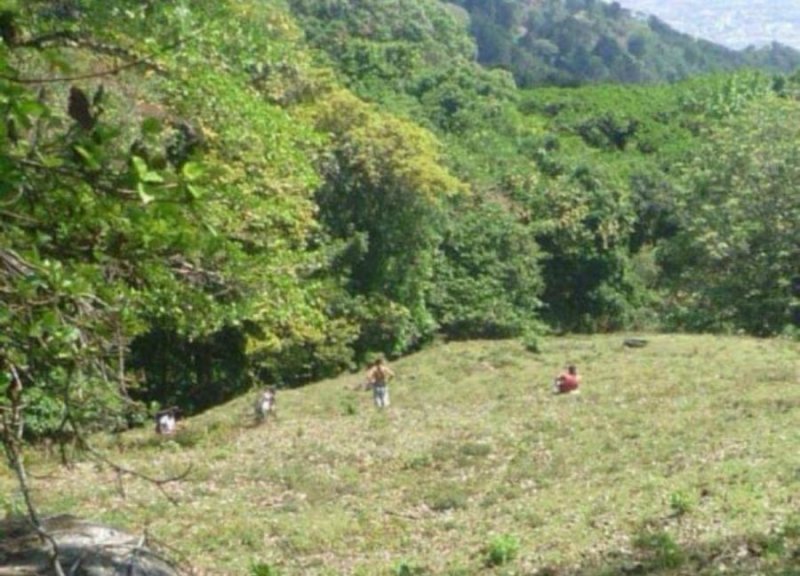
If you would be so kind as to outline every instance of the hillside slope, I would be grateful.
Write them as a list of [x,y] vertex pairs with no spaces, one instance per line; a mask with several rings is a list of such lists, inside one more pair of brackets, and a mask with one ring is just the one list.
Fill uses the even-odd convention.
[[[116,462],[156,476],[193,468],[185,481],[163,487],[179,503],[174,508],[155,487],[79,460],[73,469],[62,468],[37,450],[29,453],[35,495],[47,513],[64,511],[117,524],[177,548],[205,575],[307,574],[503,574],[598,575],[633,571],[645,574],[748,574],[789,575],[800,548],[800,520],[797,508],[800,399],[798,345],[789,341],[707,336],[651,336],[645,349],[624,348],[621,336],[545,339],[539,355],[529,354],[515,341],[443,344],[393,364],[392,407],[376,413],[367,393],[354,391],[362,375],[348,375],[278,395],[278,417],[258,428],[251,424],[249,395],[181,423],[175,438],[155,438],[150,429],[95,439]],[[553,397],[550,380],[566,361],[576,362],[584,378],[581,396]],[[7,510],[18,510],[21,499],[7,471],[0,474],[0,500]],[[517,553],[496,570],[487,559],[489,551],[504,547]]]
[[618,2],[594,0],[456,0],[471,14],[470,29],[478,44],[478,56],[481,63],[511,70],[520,85],[529,86],[545,84],[575,84],[605,82],[639,83],[644,82],[672,81],[694,75],[751,67],[777,72],[789,72],[800,66],[800,52],[787,46],[777,44],[740,51],[729,48],[700,37],[694,37],[676,30],[655,16],[633,12],[620,6]]
[[735,48],[767,45],[776,41],[800,50],[800,6],[792,0],[682,0],[667,2],[656,0],[622,0],[621,4],[626,7],[638,11],[657,15],[678,29],[698,37],[702,37]]

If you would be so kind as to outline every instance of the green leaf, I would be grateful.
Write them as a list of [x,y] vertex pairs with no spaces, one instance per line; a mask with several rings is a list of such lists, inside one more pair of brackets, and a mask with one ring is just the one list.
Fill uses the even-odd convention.
[[202,191],[197,187],[191,184],[187,184],[186,189],[191,198],[195,200],[199,199],[202,195]]
[[145,175],[148,170],[147,165],[144,159],[138,156],[132,156],[131,161],[138,180],[143,180]]
[[182,173],[185,179],[189,181],[195,181],[199,179],[203,176],[204,172],[204,168],[201,163],[189,161],[185,164],[182,169]]
[[145,189],[144,184],[140,182],[137,186],[137,192],[143,204],[146,205],[152,202],[155,198],[155,197],[147,193]]
[[46,113],[48,109],[44,104],[34,100],[23,100],[16,105],[15,107],[18,112],[31,116],[40,116]]
[[64,163],[62,159],[56,156],[48,155],[44,155],[40,157],[40,161],[45,167],[50,168],[56,168],[62,166]]
[[157,172],[149,170],[146,161],[142,158],[138,156],[132,156],[132,162],[137,179],[141,182],[155,184],[163,183],[164,181],[161,175]]
[[157,118],[153,117],[148,117],[143,120],[141,127],[141,130],[144,135],[156,135],[160,133],[162,129],[161,121]]
[[163,183],[164,181],[163,177],[157,172],[151,171],[147,171],[142,178],[142,181],[146,183],[157,184]]
[[91,152],[82,146],[76,145],[74,148],[75,150],[83,160],[87,167],[93,170],[99,170],[101,167],[100,163],[99,163]]

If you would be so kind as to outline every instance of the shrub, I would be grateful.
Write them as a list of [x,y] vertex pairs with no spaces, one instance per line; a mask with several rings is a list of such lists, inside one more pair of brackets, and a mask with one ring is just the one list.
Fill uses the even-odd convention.
[[489,566],[500,566],[509,562],[515,558],[519,551],[520,545],[518,538],[512,535],[505,534],[494,537],[489,543],[486,549],[486,564]]
[[357,414],[358,410],[356,404],[352,398],[346,398],[341,403],[343,415],[349,416],[353,416]]
[[540,332],[533,330],[527,330],[523,335],[521,340],[522,344],[527,351],[536,354],[541,353],[541,338],[542,334]]
[[277,568],[275,568],[268,564],[259,562],[251,565],[250,570],[250,576],[280,576],[280,573]]
[[415,470],[430,467],[433,463],[432,457],[428,454],[422,454],[414,456],[407,460],[404,466],[405,469]]
[[674,515],[678,517],[682,516],[690,512],[693,506],[689,496],[682,492],[673,492],[670,497],[670,507]]
[[667,569],[680,567],[685,561],[685,554],[681,548],[667,532],[660,531],[658,532],[647,532],[637,537],[634,542],[635,546],[650,556],[650,564],[657,569]]

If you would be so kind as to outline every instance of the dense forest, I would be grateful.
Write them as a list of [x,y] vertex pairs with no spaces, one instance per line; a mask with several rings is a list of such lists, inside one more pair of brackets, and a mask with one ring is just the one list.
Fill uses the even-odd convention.
[[482,64],[510,69],[521,86],[548,84],[572,85],[590,82],[642,82],[673,81],[697,74],[753,67],[780,72],[790,71],[800,65],[800,51],[775,43],[763,47],[737,51],[678,32],[653,15],[644,18],[621,7],[619,3],[599,0],[460,0],[456,3],[469,11],[470,29],[477,43],[479,60]]
[[637,21],[618,6],[590,0],[444,3],[431,0],[198,0],[191,2],[124,0],[4,0],[0,23],[0,295],[0,385],[10,391],[2,406],[24,397],[27,437],[98,426],[120,428],[142,420],[155,403],[197,412],[260,384],[293,386],[357,367],[378,352],[395,358],[437,339],[522,338],[532,351],[545,331],[676,330],[797,336],[798,266],[800,259],[800,79],[797,53],[781,47],[739,53],[680,35],[656,20]]

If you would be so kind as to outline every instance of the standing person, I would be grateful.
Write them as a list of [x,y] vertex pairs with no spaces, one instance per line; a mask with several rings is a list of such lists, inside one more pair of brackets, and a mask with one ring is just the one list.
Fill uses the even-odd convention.
[[367,377],[368,385],[373,389],[373,399],[376,407],[381,408],[389,406],[389,398],[388,383],[390,379],[394,377],[394,372],[386,365],[382,356],[379,356],[373,363],[367,371]]
[[566,371],[557,376],[554,382],[554,393],[559,394],[565,394],[578,391],[581,379],[577,372],[577,369],[575,365],[569,365]]
[[256,419],[256,422],[260,423],[266,420],[267,416],[275,413],[276,397],[277,388],[272,386],[263,391],[258,397],[254,406]]

